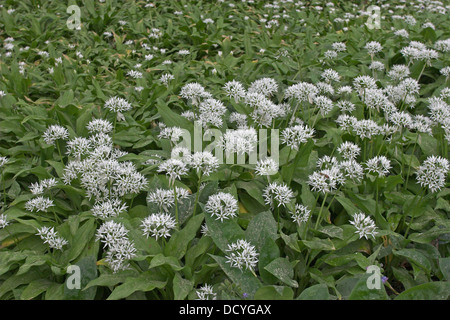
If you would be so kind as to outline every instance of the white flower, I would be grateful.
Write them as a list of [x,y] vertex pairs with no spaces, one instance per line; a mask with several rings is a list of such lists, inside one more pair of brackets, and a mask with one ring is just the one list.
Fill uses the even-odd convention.
[[330,167],[332,168],[313,172],[313,174],[309,175],[307,183],[312,187],[312,191],[317,191],[323,193],[327,193],[335,191],[339,185],[344,183],[345,181],[344,177],[342,172],[338,166]]
[[233,267],[239,268],[242,271],[244,267],[252,271],[253,271],[256,266],[258,262],[258,254],[255,247],[245,240],[242,239],[228,245],[228,249],[225,250],[230,253],[226,257],[228,263]]
[[67,142],[67,154],[74,157],[80,160],[82,156],[88,154],[91,148],[91,142],[89,139],[82,137],[75,137],[75,138]]
[[196,152],[187,159],[188,162],[191,167],[197,170],[197,172],[201,172],[203,175],[208,176],[213,172],[217,170],[219,166],[219,162],[218,160],[211,152],[207,151],[202,151],[204,152]]
[[349,159],[341,162],[338,165],[345,177],[351,180],[355,183],[359,183],[363,180],[364,176],[364,170],[362,166],[357,162],[353,159]]
[[57,185],[57,180],[54,178],[49,178],[51,179],[46,179],[42,180],[37,183],[32,183],[30,186],[30,191],[35,195],[39,195],[43,194],[46,190],[50,189],[55,186]]
[[127,75],[135,79],[139,79],[143,78],[143,73],[135,70],[131,70],[127,72]]
[[105,261],[109,264],[114,273],[121,270],[125,270],[129,268],[127,261],[136,257],[136,249],[133,244],[128,238],[128,231],[123,224],[110,220],[103,223],[97,230],[96,237],[96,241],[101,241],[106,249],[107,249]]
[[286,206],[294,198],[294,194],[292,190],[284,183],[272,182],[263,190],[263,194],[264,200],[266,205],[270,205],[271,208],[273,208],[276,200],[277,207]]
[[173,184],[175,179],[179,179],[184,175],[188,173],[188,168],[186,164],[182,161],[178,159],[168,159],[160,164],[158,168],[158,172],[166,172],[166,175],[169,176],[169,181],[171,185]]
[[315,129],[311,128],[306,125],[294,125],[296,126],[286,128],[282,132],[282,143],[287,145],[293,149],[298,151],[302,143],[305,143],[314,136]]
[[317,107],[318,107],[322,116],[324,116],[328,114],[333,108],[333,104],[332,100],[324,96],[316,96],[313,101],[313,104]]
[[331,60],[337,57],[337,52],[333,50],[328,50],[324,53],[324,57]]
[[246,91],[243,86],[239,81],[234,80],[227,82],[223,87],[223,89],[227,95],[229,97],[234,99],[237,104],[241,99],[245,97],[246,93]]
[[410,72],[408,66],[404,65],[393,65],[390,71],[387,73],[388,77],[395,81],[401,80],[408,77],[410,74]]
[[63,246],[68,244],[68,241],[58,235],[58,233],[54,230],[53,226],[52,228],[44,227],[40,227],[42,228],[37,229],[38,231],[37,235],[46,243],[50,246],[49,247],[54,249],[61,250]]
[[351,112],[355,110],[355,105],[351,102],[347,100],[339,100],[337,103],[338,108],[343,112]]
[[275,94],[278,90],[278,85],[274,79],[270,78],[262,78],[251,83],[250,87],[248,88],[248,92],[251,93],[258,93],[263,95],[267,97],[269,97]]
[[262,160],[258,160],[257,165],[256,163],[255,170],[256,174],[261,175],[272,175],[276,174],[279,170],[279,166],[278,162],[271,158],[267,158]]
[[184,131],[180,128],[175,126],[173,127],[166,127],[161,130],[158,136],[159,139],[168,139],[172,141],[174,143],[178,142],[182,137],[184,133]]
[[349,141],[346,141],[341,144],[337,149],[338,152],[344,159],[349,160],[356,159],[356,157],[360,154],[361,148],[357,145]]
[[170,231],[176,227],[176,221],[169,214],[161,213],[155,213],[147,217],[143,220],[141,225],[143,233],[147,238],[150,236],[155,237],[156,241],[159,238],[166,238],[170,236]]
[[389,169],[391,168],[390,160],[389,160],[384,156],[377,156],[375,157],[370,159],[366,161],[366,168],[368,172],[370,172],[377,173],[380,177],[384,177],[385,176],[389,173]]
[[92,209],[92,213],[94,216],[103,220],[118,216],[122,213],[126,211],[127,207],[127,205],[120,200],[118,199],[107,199],[107,200],[99,202],[94,205]]
[[432,193],[438,191],[445,186],[446,179],[450,168],[449,162],[447,159],[440,156],[436,156],[432,155],[427,158],[423,163],[416,171],[417,181],[421,186],[429,188]]
[[172,80],[176,78],[171,74],[166,73],[161,76],[160,81],[167,87],[169,84],[170,80]]
[[293,221],[300,225],[303,223],[305,223],[309,220],[311,212],[312,211],[308,209],[308,207],[301,204],[295,204],[294,212],[293,210],[291,213],[291,217]]
[[366,89],[377,89],[377,85],[375,79],[369,76],[359,76],[353,79],[353,86],[360,96],[363,96]]
[[50,145],[55,145],[55,141],[59,139],[66,140],[69,136],[68,130],[65,128],[61,126],[57,125],[51,125],[51,126],[47,128],[43,135],[44,142]]
[[100,119],[95,119],[90,121],[86,127],[90,134],[91,133],[108,133],[112,132],[113,128],[113,126],[108,120]]
[[327,69],[322,72],[321,77],[322,78],[328,83],[334,82],[338,82],[340,81],[340,77],[339,73],[332,69]]
[[250,128],[246,129],[227,130],[225,134],[221,136],[217,144],[224,149],[227,154],[237,153],[238,155],[242,155],[246,153],[250,154],[254,151],[256,151],[257,143],[257,134],[255,128]]
[[380,43],[376,41],[371,41],[366,44],[364,48],[367,50],[370,55],[373,55],[379,52],[383,49]]
[[9,162],[9,159],[6,157],[0,156],[0,169]]
[[205,90],[205,88],[199,84],[195,82],[194,83],[190,83],[185,85],[181,88],[180,96],[185,99],[190,100],[193,105],[197,105],[199,102],[201,98],[209,97],[209,93]]
[[196,291],[196,293],[198,298],[195,300],[215,300],[217,299],[217,295],[213,290],[212,286],[206,284],[202,286]]
[[53,207],[54,205],[53,200],[40,196],[38,197],[30,200],[26,202],[25,207],[25,209],[32,212],[36,211],[37,212],[47,212],[48,208]]
[[131,110],[132,107],[130,103],[126,100],[122,98],[115,96],[108,99],[105,103],[105,107],[110,110],[114,112],[123,112]]
[[368,236],[372,236],[374,239],[378,232],[374,230],[377,228],[374,221],[368,216],[366,217],[364,213],[360,212],[362,213],[358,213],[353,216],[353,221],[350,221],[350,225],[351,224],[358,230],[354,232],[358,234],[359,234],[360,239],[363,237],[367,239],[368,239]]
[[318,93],[318,88],[313,84],[308,83],[304,82],[300,82],[300,83],[293,85],[292,85],[285,90],[285,98],[288,99],[294,98],[295,99],[299,102],[308,101],[306,102],[312,103],[314,98]]
[[1,214],[0,217],[0,229],[2,229],[9,225],[9,222],[7,220],[7,216],[5,214]]
[[222,127],[223,123],[222,117],[227,110],[221,101],[209,98],[200,103],[199,110],[200,113],[199,118],[200,122],[205,126],[209,124],[216,127]]
[[346,44],[342,42],[336,42],[332,44],[332,49],[338,52],[341,52],[346,51]]
[[225,220],[230,219],[236,216],[238,211],[238,201],[230,193],[220,192],[210,196],[205,206],[205,211],[213,216],[216,216],[216,220],[220,220],[222,223],[225,218]]

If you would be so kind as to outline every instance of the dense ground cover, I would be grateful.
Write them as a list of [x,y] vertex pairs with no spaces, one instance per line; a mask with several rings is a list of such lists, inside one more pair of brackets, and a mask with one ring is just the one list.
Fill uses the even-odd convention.
[[[0,193],[0,299],[447,299],[450,291],[448,150],[450,139],[450,8],[440,1],[380,1],[367,4],[340,1],[68,1],[2,1],[0,20]],[[378,6],[381,19],[378,23],[370,4]],[[219,160],[224,151],[231,153],[228,163]],[[69,5],[78,5],[79,11],[66,11]],[[193,139],[200,128],[203,141]],[[258,151],[256,161],[251,152]]]

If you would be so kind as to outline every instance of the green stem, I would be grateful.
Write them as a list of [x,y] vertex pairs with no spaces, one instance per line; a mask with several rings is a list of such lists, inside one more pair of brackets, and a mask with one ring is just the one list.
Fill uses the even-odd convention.
[[6,190],[6,183],[4,169],[2,172],[2,178],[3,190],[4,202],[3,206],[6,210],[7,197]]
[[408,165],[408,171],[405,184],[405,188],[407,188],[410,174],[411,168],[412,157],[414,154],[415,150],[418,140],[419,136],[419,132],[417,132],[416,140],[415,141],[411,155]]
[[328,194],[329,193],[326,193],[324,198],[322,202],[321,208],[319,212],[318,218],[315,225],[315,229],[317,230],[318,226],[322,219],[322,213]]
[[60,156],[60,160],[62,165],[64,166],[63,158],[62,155],[58,139],[56,142],[56,144],[57,148],[59,156]]
[[[202,178],[202,173],[201,171],[199,176],[198,183],[198,184],[196,196],[194,207],[193,216],[197,215],[196,214],[196,210],[199,198],[200,191],[200,187]],[[231,173],[231,170],[230,171]]]
[[175,182],[173,185],[174,196],[175,206],[175,217],[177,225],[177,228],[181,227],[179,225],[178,208],[178,203],[176,189]]

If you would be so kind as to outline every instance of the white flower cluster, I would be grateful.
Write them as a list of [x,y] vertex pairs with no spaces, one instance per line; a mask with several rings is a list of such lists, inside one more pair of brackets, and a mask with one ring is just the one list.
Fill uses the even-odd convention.
[[233,267],[241,269],[239,270],[248,269],[253,271],[256,266],[258,262],[258,254],[255,247],[247,241],[243,239],[239,240],[227,246],[229,247],[225,250],[230,253],[226,257],[228,263]]
[[148,193],[147,200],[149,203],[153,203],[159,206],[160,211],[166,212],[172,207],[175,202],[175,194],[176,196],[177,202],[181,202],[190,196],[189,190],[179,187],[175,187],[175,193],[173,189],[164,189],[158,188]]
[[208,284],[205,284],[196,290],[197,298],[196,300],[216,300],[217,298],[217,293],[214,292],[212,286]]
[[364,213],[360,212],[361,213],[354,214],[353,219],[354,220],[349,222],[357,229],[355,233],[359,234],[360,239],[363,237],[367,239],[368,239],[368,236],[372,236],[374,239],[378,232],[376,231],[376,227],[377,228],[374,221],[369,217],[371,216],[366,216]]
[[54,230],[53,226],[52,228],[46,227],[45,226],[38,229],[38,233],[36,235],[40,236],[40,238],[45,241],[43,242],[48,244],[50,248],[58,250],[62,250],[63,246],[68,244],[68,241],[58,235],[58,233]]
[[272,182],[263,190],[263,197],[266,205],[270,205],[273,209],[276,201],[277,207],[284,206],[291,202],[294,198],[294,193],[289,187],[289,186],[284,183]]
[[219,193],[209,196],[208,200],[205,206],[205,211],[213,216],[215,216],[217,220],[223,221],[225,219],[230,219],[236,216],[238,211],[238,201],[230,193],[220,192]]
[[127,154],[113,147],[112,140],[109,136],[103,133],[98,133],[87,138],[78,137],[68,142],[68,154],[76,158],[70,160],[64,169],[63,180],[65,184],[70,184],[77,179],[81,186],[86,191],[86,195],[90,200],[93,196],[96,202],[102,202],[104,206],[109,206],[105,201],[109,200],[113,203],[117,203],[117,199],[129,194],[137,194],[147,186],[147,179],[137,171],[133,163],[128,161],[120,162],[117,159]]
[[437,192],[445,186],[445,183],[450,167],[449,161],[445,158],[438,156],[433,155],[428,157],[416,171],[417,181],[422,187],[427,187],[432,192]]
[[176,222],[174,218],[170,214],[162,213],[154,213],[147,217],[143,220],[141,226],[143,233],[147,238],[150,236],[155,237],[156,241],[159,238],[166,238],[170,236],[170,231],[176,227]]
[[129,266],[128,260],[133,259],[136,255],[136,249],[133,244],[128,238],[128,231],[123,224],[110,220],[103,223],[97,230],[96,237],[96,241],[101,241],[104,245],[103,247],[107,249],[105,261],[109,264],[114,273],[121,270],[126,270]]

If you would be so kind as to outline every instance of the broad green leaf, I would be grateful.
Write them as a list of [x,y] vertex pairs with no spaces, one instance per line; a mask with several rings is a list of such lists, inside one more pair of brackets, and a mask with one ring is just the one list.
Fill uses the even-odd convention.
[[298,287],[297,281],[293,280],[294,272],[293,266],[287,258],[277,258],[267,265],[264,268],[278,279],[284,283],[292,287]]
[[270,211],[266,211],[258,214],[251,219],[247,228],[245,232],[245,239],[255,246],[259,252],[265,243],[267,238],[270,238],[275,241],[278,237],[277,230],[277,223],[274,218],[272,213]]
[[179,273],[176,273],[174,278],[173,280],[173,284],[174,300],[184,300],[193,288],[194,284],[193,282],[182,278]]
[[294,293],[292,289],[288,287],[284,286],[263,286],[256,291],[254,298],[256,300],[292,300],[294,295]]
[[307,288],[303,290],[301,294],[295,299],[297,300],[330,300],[330,296],[328,288],[325,284],[318,284]]
[[169,256],[173,256],[177,258],[177,259],[181,259],[185,254],[191,240],[195,238],[198,230],[199,230],[204,218],[204,214],[199,214],[189,219],[188,223],[180,230],[173,233],[169,241],[165,247],[165,254]]
[[116,287],[108,297],[107,300],[118,300],[123,299],[128,297],[132,294],[138,291],[146,292],[154,290],[156,288],[163,288],[167,285],[167,281],[163,281],[155,280],[152,276],[150,270],[149,272],[145,272],[136,277],[131,278],[127,278],[124,283]]
[[431,282],[429,283],[425,283],[414,287],[404,291],[397,296],[394,300],[448,300],[450,293],[450,282]]
[[241,292],[241,296],[244,293],[248,294],[249,299],[253,299],[256,292],[262,285],[260,281],[247,269],[241,270],[235,267],[231,267],[226,261],[226,258],[214,255],[210,255],[219,265],[220,267],[230,279],[232,281],[238,286]]

